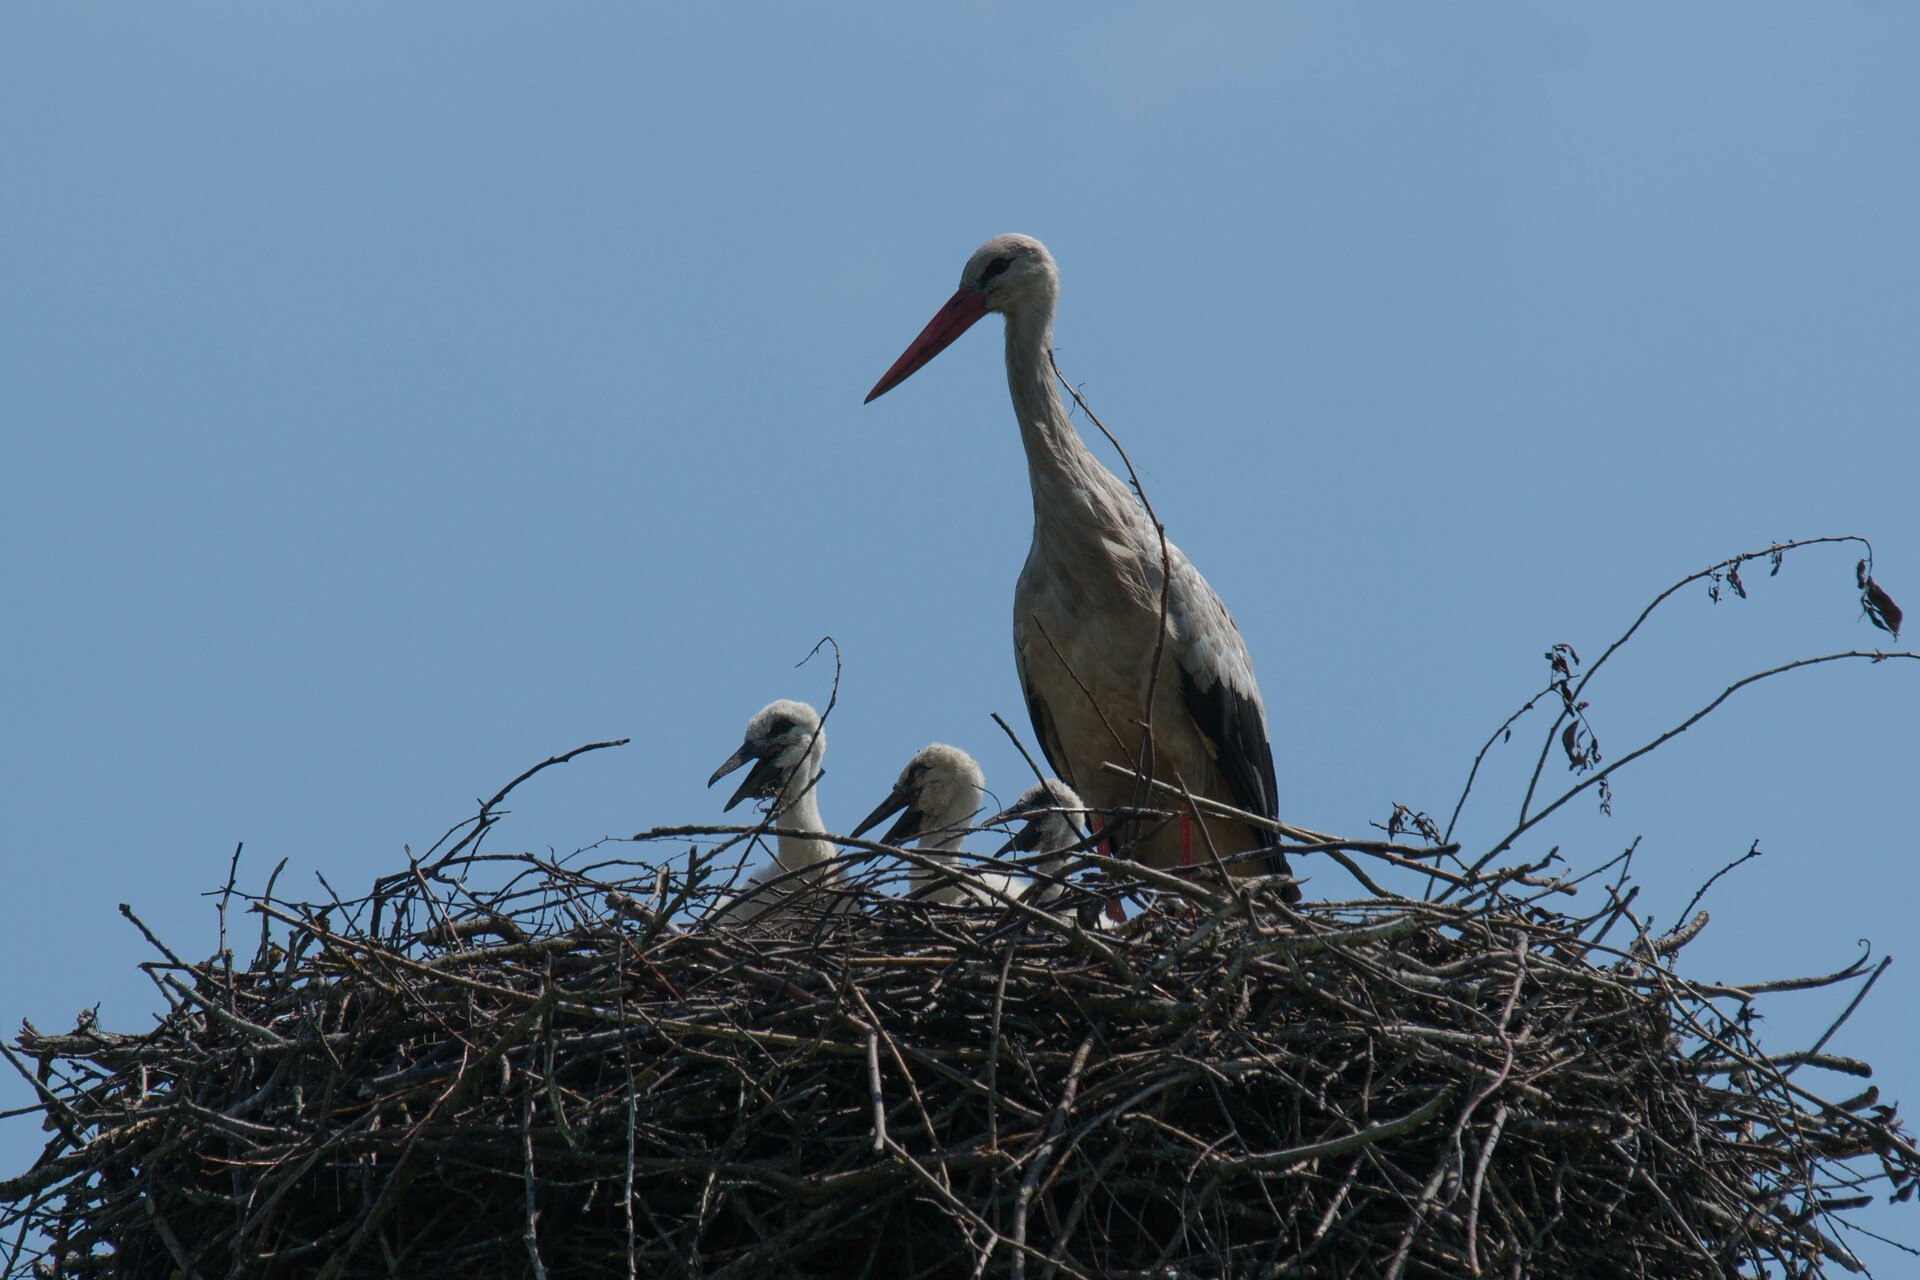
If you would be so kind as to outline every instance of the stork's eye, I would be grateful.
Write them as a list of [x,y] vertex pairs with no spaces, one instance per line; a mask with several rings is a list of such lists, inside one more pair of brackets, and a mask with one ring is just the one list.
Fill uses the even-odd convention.
[[795,723],[791,718],[781,717],[772,721],[769,726],[769,735],[782,735],[795,728]]
[[981,281],[984,284],[990,281],[1010,268],[1012,261],[1012,257],[1000,257],[992,261],[982,274]]

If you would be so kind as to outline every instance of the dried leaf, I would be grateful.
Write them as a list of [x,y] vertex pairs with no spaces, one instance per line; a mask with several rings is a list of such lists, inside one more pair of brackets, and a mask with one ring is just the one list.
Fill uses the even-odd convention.
[[1863,582],[1863,605],[1871,622],[1877,627],[1888,632],[1897,639],[1904,615],[1902,610],[1869,575]]
[[1741,599],[1747,598],[1747,592],[1740,578],[1737,564],[1729,567],[1726,573],[1726,577],[1728,584]]
[[1578,749],[1578,724],[1568,723],[1561,736],[1562,745],[1570,763],[1570,767],[1577,769],[1585,763],[1585,757]]

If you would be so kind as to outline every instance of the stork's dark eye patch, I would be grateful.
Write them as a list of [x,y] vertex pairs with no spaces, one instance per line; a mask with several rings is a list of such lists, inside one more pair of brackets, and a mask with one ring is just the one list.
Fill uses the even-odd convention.
[[992,261],[984,271],[981,278],[983,284],[990,281],[1010,268],[1012,261],[1012,257],[1000,257]]

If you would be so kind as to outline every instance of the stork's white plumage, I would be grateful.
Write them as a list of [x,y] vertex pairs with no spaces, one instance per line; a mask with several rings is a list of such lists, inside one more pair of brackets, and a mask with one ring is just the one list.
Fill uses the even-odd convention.
[[984,776],[976,761],[965,750],[935,742],[917,752],[903,769],[889,795],[852,831],[855,838],[897,813],[899,817],[881,838],[881,843],[899,846],[912,839],[919,850],[950,869],[947,873],[916,865],[910,876],[909,894],[919,900],[950,904],[972,901],[992,901],[992,895],[969,889],[954,881],[978,881],[1006,893],[1014,883],[1005,875],[969,873],[960,867],[957,855],[984,798]]
[[721,915],[733,920],[750,920],[782,905],[808,886],[836,879],[839,869],[834,845],[805,833],[826,834],[818,806],[818,784],[825,748],[824,728],[816,710],[805,703],[779,699],[765,707],[750,719],[741,746],[709,777],[709,787],[751,760],[754,765],[724,807],[729,811],[746,798],[761,799],[773,825],[788,829],[777,835],[775,863],[752,874],[746,886],[720,907]]
[[[958,290],[869,393],[869,402],[912,375],[990,310],[1005,315],[1006,375],[1029,467],[1034,513],[1033,542],[1015,591],[1014,636],[1019,674],[1037,738],[1054,770],[1096,810],[1139,802],[1134,782],[1101,766],[1134,761],[1151,687],[1155,778],[1255,814],[1277,819],[1277,790],[1262,698],[1239,630],[1215,592],[1176,548],[1168,547],[1172,574],[1163,574],[1161,536],[1127,486],[1095,459],[1070,421],[1055,386],[1050,352],[1059,281],[1053,258],[1036,239],[1004,234],[988,241],[967,261]],[[1132,843],[1129,853],[1159,868],[1255,850],[1275,850],[1264,863],[1238,864],[1237,872],[1288,871],[1272,832],[1245,824],[1197,815],[1149,832]],[[1166,644],[1157,681],[1152,677],[1164,582],[1169,579]]]

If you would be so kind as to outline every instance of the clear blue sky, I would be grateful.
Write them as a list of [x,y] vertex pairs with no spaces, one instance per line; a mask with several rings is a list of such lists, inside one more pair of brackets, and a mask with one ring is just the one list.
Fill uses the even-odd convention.
[[[1597,653],[1663,585],[1726,554],[1799,535],[1865,533],[1893,596],[1919,608],[1920,10],[1904,4],[1663,5],[758,5],[9,5],[0,10],[0,582],[9,615],[0,640],[0,1023],[61,1027],[98,1000],[107,1026],[140,1028],[156,1004],[122,900],[184,952],[212,949],[209,902],[239,839],[254,884],[284,855],[293,890],[365,887],[531,762],[596,738],[634,739],[529,785],[497,841],[564,852],[606,834],[721,817],[704,780],[770,698],[826,699],[831,667],[793,665],[827,633],[847,660],[821,797],[829,824],[850,827],[927,740],[967,746],[1009,799],[1023,776],[988,712],[1023,721],[1009,642],[1010,592],[1029,536],[1028,492],[990,320],[884,401],[860,398],[951,290],[968,252],[1000,230],[1041,236],[1063,265],[1059,361],[1129,447],[1170,530],[1236,612],[1272,714],[1284,814],[1308,826],[1359,832],[1397,801],[1443,814],[1480,740],[1543,680],[1549,643]],[[1900,959],[1832,1049],[1876,1060],[1887,1096],[1920,1105],[1920,954],[1912,954],[1920,666],[1828,667],[1754,689],[1618,781],[1611,818],[1580,802],[1539,838],[1589,865],[1641,836],[1642,907],[1668,922],[1698,883],[1757,839],[1767,854],[1718,886],[1684,971],[1731,981],[1839,968],[1864,938]],[[1886,641],[1859,616],[1848,551],[1800,554],[1743,602],[1687,592],[1594,683],[1592,716],[1614,757],[1761,665]],[[1462,831],[1470,844],[1502,829],[1536,746],[1499,754]],[[1772,1004],[1767,1032],[1783,1050],[1816,1036],[1838,1001],[1805,995]],[[0,1124],[0,1167],[22,1166],[40,1133]],[[1875,1212],[1876,1227],[1920,1237],[1913,1212]],[[1352,890],[1339,873],[1309,863],[1318,897]]]

